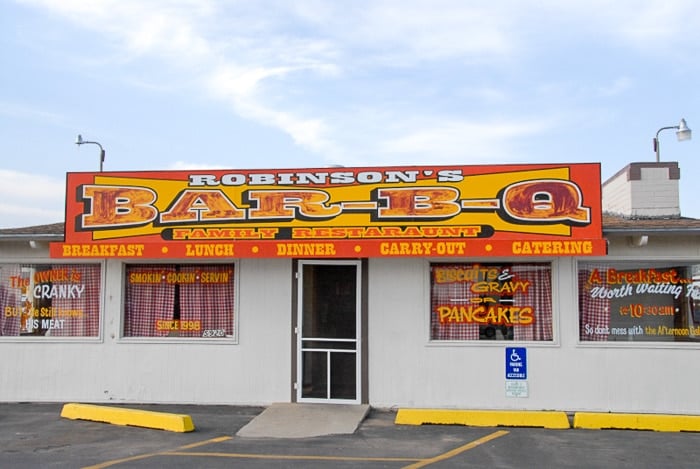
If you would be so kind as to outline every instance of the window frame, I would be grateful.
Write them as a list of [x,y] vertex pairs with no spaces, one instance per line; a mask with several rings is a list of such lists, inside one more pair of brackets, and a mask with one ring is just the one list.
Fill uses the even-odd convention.
[[[63,260],[36,258],[20,258],[16,259],[9,259],[0,261],[0,265],[24,265],[35,266],[40,265],[44,266],[48,265],[52,266],[71,265],[91,265],[96,266],[99,270],[100,277],[99,284],[99,293],[97,294],[98,312],[98,320],[97,335],[93,336],[56,336],[34,335],[0,336],[0,343],[91,343],[95,344],[104,342],[105,318],[106,266],[105,260],[93,259],[77,260],[79,259],[67,259]],[[4,314],[3,310],[0,314]]]
[[[424,328],[426,336],[426,345],[432,347],[498,347],[522,345],[530,347],[560,347],[560,316],[561,308],[559,291],[560,287],[559,273],[561,269],[560,259],[554,258],[476,258],[452,259],[432,258],[425,261],[424,289],[425,301]],[[535,264],[548,265],[550,270],[552,322],[552,340],[438,340],[432,338],[432,278],[431,267],[437,264],[465,264],[472,265],[477,264],[481,265],[490,264],[501,265],[505,264],[514,265]]]
[[[151,261],[145,260],[135,260],[121,263],[120,276],[120,287],[121,299],[118,329],[120,343],[139,343],[160,344],[175,343],[182,344],[186,343],[203,345],[208,344],[231,344],[235,345],[239,344],[240,306],[240,263],[238,259],[233,259],[210,261],[205,259],[198,262],[189,261],[185,263],[178,259]],[[232,303],[233,311],[233,332],[232,336],[216,337],[197,337],[175,336],[125,336],[126,316],[126,296],[127,268],[136,265],[156,266],[161,265],[173,265],[186,266],[199,265],[203,266],[210,265],[233,265],[233,292],[234,298]]]
[[[649,269],[656,268],[689,267],[693,265],[700,265],[700,259],[696,257],[662,256],[656,256],[634,259],[627,256],[609,256],[604,258],[594,257],[595,258],[576,259],[572,272],[575,295],[574,303],[576,309],[575,332],[576,347],[589,348],[660,349],[700,349],[700,335],[697,341],[631,341],[597,341],[581,339],[581,310],[580,305],[581,291],[578,277],[582,266],[593,264],[602,264],[612,267],[616,267],[621,271],[623,266],[635,268],[644,268]],[[667,266],[658,266],[663,263]]]

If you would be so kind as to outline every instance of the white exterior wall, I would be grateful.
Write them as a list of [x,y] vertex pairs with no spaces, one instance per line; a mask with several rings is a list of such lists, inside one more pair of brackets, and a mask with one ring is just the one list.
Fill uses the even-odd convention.
[[[1,338],[0,349],[3,358],[0,362],[0,401],[57,401],[246,404],[254,405],[290,400],[291,350],[291,260],[254,260],[250,259],[237,262],[237,326],[240,330],[237,343],[180,339],[135,339],[121,338],[123,274],[121,261],[106,261],[103,330],[101,340],[29,338]],[[3,260],[37,262],[49,261],[46,251],[22,249],[4,243],[0,255]]]
[[[700,386],[700,361],[692,359],[700,345],[687,344],[665,345],[579,342],[576,272],[576,262],[568,257],[553,261],[554,343],[483,342],[434,344],[429,342],[429,286],[428,261],[423,259],[370,260],[370,273],[369,366],[370,404],[379,407],[405,407],[428,408],[557,410],[578,411],[659,412],[700,414],[700,402],[697,398],[697,390]],[[526,346],[529,396],[524,398],[505,397],[505,346]],[[697,243],[676,246],[679,254],[694,245],[693,251],[699,254]],[[617,259],[609,256],[606,261]],[[635,248],[638,256],[641,248]]]
[[[485,409],[541,409],[683,413],[700,414],[700,360],[695,360],[700,344],[582,343],[578,340],[576,261],[569,258],[553,259],[554,343],[486,342],[434,344],[429,341],[429,259],[399,258],[368,260],[368,360],[369,402],[372,406]],[[237,261],[237,343],[222,343],[165,339],[139,340],[121,338],[123,262],[115,260],[106,261],[102,336],[99,340],[0,338],[0,401],[47,401],[193,403],[261,405],[291,401],[292,333],[292,261],[246,259]],[[690,237],[651,238],[646,246],[632,247],[625,237],[611,240],[608,261],[631,259],[700,261],[700,241]],[[529,397],[511,398],[505,396],[505,351],[506,346],[527,346]],[[0,243],[0,260],[14,262],[50,262],[46,248],[30,249],[27,243]],[[457,259],[486,262],[490,259]]]

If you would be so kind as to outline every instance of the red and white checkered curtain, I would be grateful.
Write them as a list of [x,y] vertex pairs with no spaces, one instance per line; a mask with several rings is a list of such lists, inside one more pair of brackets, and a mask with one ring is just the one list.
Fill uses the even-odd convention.
[[[553,340],[553,311],[551,293],[552,289],[551,272],[551,264],[518,264],[511,267],[511,271],[515,276],[515,280],[528,281],[528,288],[526,292],[517,292],[513,297],[513,306],[523,307],[528,306],[533,307],[534,323],[527,325],[513,325],[514,340],[523,341],[546,341]],[[480,340],[479,325],[475,323],[440,323],[437,307],[441,305],[462,306],[477,305],[475,301],[480,295],[471,291],[472,282],[457,282],[437,283],[435,277],[435,268],[449,268],[449,265],[433,265],[431,269],[431,340]]]
[[179,336],[201,336],[204,330],[223,330],[227,336],[233,335],[234,287],[233,265],[218,265],[194,266],[182,265],[179,270],[184,274],[192,273],[198,277],[202,270],[206,270],[208,275],[215,274],[227,275],[227,283],[196,283],[180,285],[180,306],[181,310],[180,317],[181,321],[201,321],[201,331],[181,331]]
[[[586,324],[599,332],[609,330],[610,322],[610,300],[602,298],[592,298],[591,291],[593,287],[603,287],[607,286],[606,279],[607,266],[602,264],[588,264],[579,266],[578,275],[579,309],[579,332],[581,341],[608,341],[608,333],[602,333],[586,334]],[[589,281],[592,273],[596,268],[600,275],[600,283],[592,283]]]
[[553,341],[553,326],[552,297],[551,266],[542,264],[536,265],[515,264],[511,269],[516,281],[528,282],[527,292],[517,292],[514,296],[514,306],[532,306],[534,313],[534,323],[527,325],[521,325],[517,324],[513,325],[514,341]]
[[[232,265],[133,265],[127,267],[126,274],[125,315],[124,335],[128,337],[160,337],[172,335],[183,337],[201,337],[204,331],[221,331],[228,336],[233,336],[234,292],[234,270]],[[179,319],[181,323],[199,321],[199,329],[181,328],[172,332],[164,328],[158,332],[156,325],[158,320],[168,320]],[[131,283],[129,279],[134,273],[140,276],[160,278],[160,282]],[[178,280],[167,282],[168,274],[177,274],[177,278],[191,278],[197,281],[177,283]],[[217,278],[219,281],[209,283],[200,281],[202,272],[206,272],[208,279]],[[176,291],[178,295],[179,317],[176,313]]]
[[[174,310],[175,284],[164,282],[167,274],[176,272],[176,267],[172,265],[134,265],[126,267],[126,281],[124,325],[124,337],[161,337],[170,334],[167,330],[157,331],[156,326],[157,320],[172,320]],[[162,283],[129,283],[129,277],[131,273],[159,275],[162,279]]]
[[460,282],[438,283],[435,278],[435,269],[449,267],[449,265],[433,265],[431,269],[431,332],[430,336],[431,340],[453,341],[462,340],[479,340],[479,325],[474,323],[441,323],[437,309],[441,305],[467,306],[475,304],[471,301],[480,296],[470,291],[471,282]]
[[20,311],[21,307],[21,293],[19,288],[10,288],[11,277],[18,278],[21,274],[21,266],[18,264],[4,264],[0,266],[0,308],[3,308],[0,312],[0,336],[19,336],[20,326],[20,318],[19,313],[8,316],[5,313],[6,308],[11,308],[11,311],[16,312]]
[[[52,306],[58,314],[54,319],[63,319],[62,327],[48,330],[46,335],[55,336],[93,337],[99,336],[100,316],[101,278],[101,266],[97,264],[77,264],[73,265],[57,264],[52,266],[52,270],[57,271],[65,270],[80,277],[80,281],[74,282],[70,280],[53,282],[54,285],[79,285],[84,287],[82,294],[73,298],[57,298],[52,300]],[[81,316],[60,316],[61,311],[83,312]]]

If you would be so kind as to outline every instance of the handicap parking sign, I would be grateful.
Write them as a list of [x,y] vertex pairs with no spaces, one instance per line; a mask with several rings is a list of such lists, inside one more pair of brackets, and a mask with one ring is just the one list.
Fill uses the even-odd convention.
[[526,348],[522,347],[507,347],[505,350],[505,361],[506,379],[518,379],[523,380],[527,379],[527,361]]

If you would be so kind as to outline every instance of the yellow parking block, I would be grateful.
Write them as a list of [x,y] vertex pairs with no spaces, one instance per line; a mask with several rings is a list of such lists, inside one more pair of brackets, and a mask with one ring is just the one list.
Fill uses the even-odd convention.
[[574,428],[589,429],[620,429],[643,430],[674,432],[684,431],[693,432],[700,432],[700,416],[686,415],[652,414],[601,413],[589,412],[578,412],[574,414]]
[[133,426],[165,430],[175,432],[190,432],[194,430],[194,425],[189,415],[158,412],[134,409],[74,403],[68,403],[63,406],[61,417],[77,420],[85,420],[109,423],[118,425]]
[[554,429],[570,429],[569,419],[565,412],[557,411],[517,411],[495,410],[460,410],[438,409],[399,409],[395,419],[396,424],[412,425],[433,424],[453,424],[473,426],[495,427],[499,426],[522,427],[540,427]]

